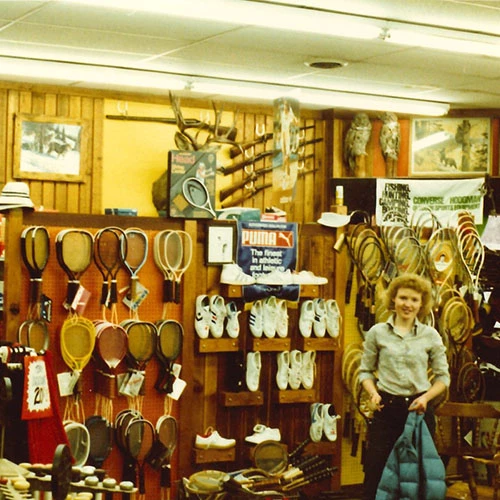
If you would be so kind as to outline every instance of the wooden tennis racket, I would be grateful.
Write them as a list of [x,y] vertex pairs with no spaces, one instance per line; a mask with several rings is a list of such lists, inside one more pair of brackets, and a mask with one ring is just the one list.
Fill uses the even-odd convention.
[[[166,240],[168,236],[172,231],[167,229],[159,232],[155,235],[154,242],[154,259],[155,263],[163,275],[163,303],[165,304],[173,301],[174,299],[173,282],[175,278],[168,265],[166,253]],[[175,264],[174,254],[171,257]],[[179,259],[178,255],[175,259]],[[162,315],[164,318],[165,314]]]
[[65,304],[69,310],[72,306],[73,302],[80,286],[80,281],[81,277],[91,264],[93,255],[93,236],[89,231],[78,229],[67,229],[59,232],[56,236],[55,244],[57,259],[60,266],[65,272],[68,277],[67,292]]
[[174,279],[174,302],[179,305],[180,302],[181,280],[183,275],[190,265],[192,259],[193,245],[191,235],[185,231],[177,230],[169,233],[165,240],[165,254],[166,262],[170,272]]
[[118,298],[117,279],[117,275],[123,264],[122,255],[127,253],[126,242],[126,238],[122,229],[117,227],[105,227],[98,231],[95,236],[95,258],[99,269],[104,269],[107,283],[108,295],[105,304],[110,308],[117,303]]
[[136,300],[137,290],[137,285],[139,281],[138,273],[142,268],[147,260],[148,254],[149,243],[147,234],[142,229],[136,228],[126,228],[122,237],[121,254],[121,258],[130,276],[130,288],[129,295],[132,302]]

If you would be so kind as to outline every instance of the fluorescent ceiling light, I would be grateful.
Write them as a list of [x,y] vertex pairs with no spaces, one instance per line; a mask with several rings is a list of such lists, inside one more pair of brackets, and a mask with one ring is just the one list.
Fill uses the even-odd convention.
[[247,26],[256,26],[288,31],[340,36],[363,39],[375,39],[380,36],[381,28],[372,20],[368,21],[352,16],[321,10],[307,9],[289,6],[238,0],[145,0],[138,2],[134,0],[62,0],[68,3],[77,3],[87,5],[125,10],[163,13],[177,17],[224,22]]
[[388,42],[401,45],[414,46],[464,54],[483,55],[497,58],[500,57],[500,44],[484,41],[468,40],[456,37],[457,35],[451,34],[448,36],[427,34],[415,31],[391,29],[385,33],[383,39]]

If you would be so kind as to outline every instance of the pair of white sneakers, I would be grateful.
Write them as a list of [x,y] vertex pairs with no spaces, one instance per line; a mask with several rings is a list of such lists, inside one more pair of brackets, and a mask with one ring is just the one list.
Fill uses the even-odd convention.
[[299,330],[303,337],[307,338],[311,337],[313,333],[317,337],[321,338],[328,334],[331,338],[336,338],[340,335],[341,314],[337,303],[335,299],[329,299],[318,298],[306,300],[302,303],[299,321]]
[[298,350],[280,352],[277,356],[277,363],[278,367],[276,377],[276,381],[277,385],[280,390],[285,390],[289,387],[294,390],[299,389],[302,385],[305,389],[309,389],[313,388],[316,371],[316,351],[308,351],[302,352]]
[[309,434],[312,441],[317,442],[321,441],[324,436],[327,440],[332,442],[337,440],[337,422],[341,417],[335,413],[333,404],[313,403],[310,408],[311,421]]
[[259,299],[253,302],[249,316],[249,327],[253,336],[260,339],[263,335],[268,338],[273,338],[276,336],[283,338],[287,337],[288,333],[288,312],[286,300],[277,298],[272,295],[263,299]]
[[245,379],[247,387],[250,392],[255,392],[259,390],[261,367],[262,367],[261,354],[258,350],[257,352],[248,352],[246,359],[246,366]]
[[230,302],[226,304],[223,297],[219,295],[208,296],[206,295],[199,295],[196,299],[195,324],[195,331],[200,338],[205,339],[210,335],[215,338],[222,338],[225,329],[229,337],[234,338],[238,338],[240,331],[240,326],[238,317],[241,312],[237,308],[235,302]]

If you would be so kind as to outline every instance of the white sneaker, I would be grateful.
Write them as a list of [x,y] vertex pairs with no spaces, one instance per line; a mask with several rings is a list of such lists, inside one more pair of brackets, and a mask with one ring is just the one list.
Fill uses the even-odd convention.
[[284,351],[277,354],[277,362],[278,368],[276,378],[277,385],[280,390],[286,390],[288,386],[289,375],[290,367],[290,351]]
[[341,418],[340,416],[335,414],[335,410],[333,405],[329,404],[324,404],[322,408],[323,429],[325,437],[330,441],[337,441],[337,420]]
[[247,274],[236,264],[224,264],[221,272],[220,283],[234,285],[248,285],[255,284],[255,278]]
[[205,432],[205,434],[201,435],[197,434],[195,440],[195,447],[201,449],[228,449],[234,447],[236,443],[235,439],[230,439],[222,437],[217,431],[209,427]]
[[277,320],[277,304],[276,297],[271,295],[271,296],[265,298],[263,304],[263,331],[264,335],[268,338],[274,338],[276,334]]
[[326,332],[326,311],[325,300],[322,298],[317,298],[313,300],[314,308],[314,313],[313,330],[316,337],[324,337]]
[[302,381],[302,352],[298,350],[293,350],[290,354],[290,363],[289,378],[288,382],[291,389],[295,390],[300,388]]
[[311,389],[314,384],[315,375],[316,371],[316,365],[315,361],[316,357],[316,351],[313,350],[304,352],[302,356],[302,376],[301,378],[303,387],[306,389]]
[[245,441],[250,443],[257,444],[266,441],[281,441],[281,436],[279,428],[270,428],[262,424],[258,424],[253,427],[254,434],[249,436],[245,437]]
[[238,338],[240,331],[240,326],[238,318],[241,312],[237,308],[237,304],[233,301],[226,304],[226,316],[227,320],[226,325],[226,330],[229,337],[234,338]]
[[279,299],[277,302],[276,328],[277,336],[281,338],[286,338],[288,334],[288,317],[287,302],[283,299]]
[[223,296],[218,295],[214,295],[209,298],[211,317],[210,328],[210,332],[214,338],[221,338],[223,334],[224,330],[224,325],[226,314],[226,308]]
[[288,285],[293,283],[292,278],[292,272],[288,269],[283,271],[276,269],[271,272],[260,276],[256,279],[256,283],[260,284],[273,285]]
[[339,336],[340,332],[341,316],[338,304],[335,299],[330,299],[326,301],[326,329],[328,333],[332,338],[336,338]]
[[299,329],[303,337],[308,338],[311,336],[312,332],[314,317],[314,305],[312,300],[306,300],[302,303],[301,310],[299,321]]
[[323,433],[323,420],[322,409],[323,405],[320,403],[312,403],[310,409],[311,421],[309,433],[310,437],[313,442],[317,442],[321,441]]
[[316,276],[313,272],[304,270],[297,273],[292,273],[292,280],[293,284],[314,285],[322,285],[328,283],[328,278],[320,276]]
[[261,353],[257,351],[258,352],[247,352],[246,369],[246,382],[248,390],[252,392],[256,392],[259,388],[261,367]]
[[263,309],[262,302],[260,299],[253,302],[250,312],[249,317],[249,327],[251,332],[253,336],[258,338],[262,337],[263,331]]
[[199,295],[196,299],[195,324],[195,330],[200,338],[204,339],[208,338],[210,330],[211,319],[210,304],[209,299],[207,295]]

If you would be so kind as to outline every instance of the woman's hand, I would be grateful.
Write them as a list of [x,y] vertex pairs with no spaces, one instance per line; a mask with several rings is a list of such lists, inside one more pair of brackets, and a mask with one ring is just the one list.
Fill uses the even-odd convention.
[[427,406],[428,401],[425,395],[425,393],[414,400],[412,402],[409,407],[409,411],[415,411],[419,414],[421,414],[425,413]]
[[382,398],[378,392],[374,391],[370,394],[370,398],[368,404],[370,410],[375,411],[379,411],[385,406],[381,404]]

